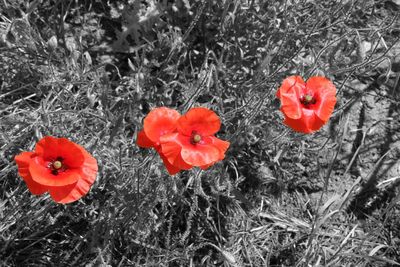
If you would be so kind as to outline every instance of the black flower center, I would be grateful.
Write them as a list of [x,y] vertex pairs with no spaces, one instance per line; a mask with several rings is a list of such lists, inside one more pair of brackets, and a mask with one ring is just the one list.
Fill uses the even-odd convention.
[[199,134],[195,131],[193,131],[190,139],[190,143],[194,145],[200,142],[202,139],[201,135]]
[[63,162],[63,158],[59,157],[57,157],[57,158],[49,163],[48,167],[53,175],[57,175],[61,172],[65,171],[66,169],[65,163],[64,165]]
[[313,95],[309,94],[307,94],[303,95],[300,99],[300,101],[303,105],[307,106],[313,104],[315,104],[317,101],[315,97]]

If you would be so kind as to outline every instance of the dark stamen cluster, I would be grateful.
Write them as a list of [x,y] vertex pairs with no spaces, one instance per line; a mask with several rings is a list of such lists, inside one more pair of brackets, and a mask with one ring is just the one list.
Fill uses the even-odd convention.
[[59,157],[58,156],[55,160],[51,161],[48,165],[48,167],[53,175],[57,175],[61,172],[65,171],[66,170],[66,166],[63,163],[63,158]]
[[304,105],[311,105],[316,103],[316,100],[314,96],[307,94],[305,95],[300,98],[300,102]]
[[193,131],[190,139],[190,143],[193,145],[195,145],[201,141],[202,139],[201,135],[199,134],[195,131]]

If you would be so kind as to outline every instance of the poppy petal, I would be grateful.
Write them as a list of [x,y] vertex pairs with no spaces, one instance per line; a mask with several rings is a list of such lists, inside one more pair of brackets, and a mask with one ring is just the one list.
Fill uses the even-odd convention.
[[177,138],[178,134],[180,133],[170,133],[172,134],[167,134],[161,137],[160,139],[161,145],[160,154],[163,154],[171,164],[173,164],[176,158],[179,157],[182,147],[182,146]]
[[48,167],[47,168],[48,163],[39,157],[35,157],[30,163],[29,167],[29,171],[32,177],[33,181],[45,186],[63,186],[73,184],[77,182],[81,177],[80,173],[79,173],[78,169],[69,169],[56,175],[53,175]]
[[148,138],[154,143],[158,143],[161,136],[168,133],[172,133],[177,128],[177,122],[180,117],[180,113],[175,110],[168,108],[164,107],[160,107],[153,110],[148,114],[144,120],[144,132]]
[[87,194],[95,180],[97,175],[98,167],[96,159],[90,155],[87,151],[82,148],[82,152],[85,156],[85,161],[80,171],[81,178],[74,184],[63,186],[55,187],[51,187],[49,191],[51,196],[55,202],[64,204],[73,202],[78,200],[82,197]]
[[304,133],[309,133],[313,132],[308,128],[303,119],[292,119],[286,116],[283,122],[283,123],[288,126],[292,129],[297,132]]
[[301,116],[302,111],[301,110],[301,106],[298,97],[294,95],[285,94],[281,94],[281,103],[282,105],[280,110],[288,117],[292,119],[299,119]]
[[178,134],[175,142],[178,143],[181,147],[180,155],[185,163],[192,166],[202,166],[210,164],[218,160],[220,156],[220,150],[214,146],[212,142],[210,137],[203,138],[202,142],[194,145],[190,143],[190,138],[184,135]]
[[35,153],[33,152],[23,152],[14,157],[16,163],[18,167],[18,171],[22,173],[22,175],[20,174],[23,178],[27,175],[31,175],[29,173],[29,164],[32,160],[32,159],[35,155]]
[[183,115],[178,121],[178,131],[182,134],[189,136],[195,131],[201,135],[207,136],[212,135],[219,131],[221,124],[220,119],[216,113],[206,108],[200,107],[190,109],[185,115]]
[[79,200],[82,196],[86,195],[89,190],[91,185],[86,182],[85,180],[81,179],[76,183],[71,185],[56,187],[51,187],[49,191],[50,195],[55,202],[65,204],[73,202]]
[[301,108],[300,97],[305,88],[305,84],[303,80],[300,76],[290,76],[283,81],[282,86],[278,89],[277,93],[277,97],[280,98],[281,104],[281,111],[288,117],[292,119],[299,119],[301,116]]
[[15,160],[18,167],[18,172],[25,182],[30,192],[35,195],[40,195],[46,192],[47,188],[32,180],[32,178],[29,172],[29,164],[32,159],[35,155],[35,153],[33,152],[23,152],[16,156],[15,155]]
[[84,156],[85,159],[83,164],[81,168],[80,168],[82,172],[83,175],[87,181],[91,181],[93,183],[95,179],[97,174],[98,168],[97,160],[85,149],[83,147],[79,147],[79,148]]
[[224,159],[225,155],[226,152],[230,145],[230,143],[226,141],[225,141],[213,136],[210,137],[210,138],[213,145],[219,150],[220,154],[218,161]]
[[39,156],[43,157],[45,144],[46,142],[46,137],[42,138],[36,143],[35,149],[35,153]]
[[180,134],[178,133],[170,133],[172,134],[167,134],[163,136],[160,138],[161,144],[161,148],[158,150],[159,154],[166,158],[169,163],[174,166],[183,170],[187,170],[192,168],[193,166],[187,163],[182,159],[181,152],[183,145],[183,144],[180,137],[179,139]]
[[315,111],[315,114],[322,120],[326,122],[328,121],[332,114],[334,110],[336,103],[336,98],[334,97],[328,97],[321,100],[321,105],[319,109]]
[[[49,161],[53,159],[58,156],[58,150],[58,145],[57,138],[55,138],[51,136],[45,136],[36,143],[35,150],[36,154],[40,157],[48,159]],[[50,153],[54,153],[56,155],[50,155]]]
[[139,147],[144,148],[150,148],[155,146],[155,145],[146,135],[144,131],[145,130],[140,130],[137,135],[137,139],[136,142]]
[[47,136],[38,141],[36,146],[35,151],[39,156],[43,157],[44,160],[51,161],[56,159],[59,157],[63,158],[63,164],[67,165],[69,169],[70,168],[77,168],[81,166],[84,160],[84,158],[79,148],[80,146],[72,142],[65,138],[58,138]]
[[297,132],[306,133],[312,133],[320,129],[326,122],[322,121],[318,116],[316,116],[313,110],[308,110],[304,109],[303,112],[303,116],[299,119],[295,120],[286,116],[285,115],[285,119],[283,123],[287,125]]
[[60,155],[64,160],[63,163],[69,167],[70,168],[77,168],[81,167],[84,161],[84,156],[81,152],[81,146],[78,145],[72,142],[65,138],[59,138],[58,140]]
[[48,189],[48,188],[37,183],[33,181],[31,177],[29,178],[31,179],[25,178],[24,180],[28,188],[31,193],[31,194],[36,195],[41,195],[49,190]]
[[181,154],[183,160],[187,163],[194,166],[201,166],[210,164],[217,161],[219,158],[220,154],[219,150],[215,147],[211,145],[203,145],[199,144],[195,145],[191,145],[189,142],[189,145],[185,145],[182,149]]
[[336,102],[336,89],[333,83],[328,79],[324,77],[316,76],[317,77],[312,77],[308,80],[306,85],[308,89],[312,90],[314,92],[318,95],[319,100],[315,108],[315,113],[320,119],[324,121],[328,121],[330,117],[333,112]]
[[206,170],[210,167],[214,165],[216,162],[213,162],[213,163],[206,165],[201,166],[199,167],[203,170]]
[[224,159],[226,150],[229,148],[230,143],[226,141],[219,139],[214,136],[208,136],[204,138],[203,137],[202,143],[205,144],[203,143],[211,144],[219,150],[219,157],[216,161],[212,162],[209,164],[201,166],[198,166],[202,169],[205,170],[214,165],[215,165],[216,162]]
[[277,98],[281,98],[281,95],[295,91],[297,94],[297,96],[300,96],[300,92],[305,88],[305,83],[301,76],[290,76],[283,80],[281,87],[278,90],[276,94]]
[[79,192],[78,195],[76,191],[72,192],[77,185],[78,185],[78,182],[75,183],[70,185],[55,187],[49,187],[49,192],[51,197],[55,202],[60,203],[66,203],[68,202],[63,202],[63,200],[70,196],[70,198],[73,194],[73,198],[79,199]]
[[303,109],[303,115],[302,120],[304,120],[306,127],[310,132],[314,132],[320,129],[326,122],[322,121],[318,116],[316,116],[315,112],[312,110],[307,109]]
[[163,154],[159,154],[167,170],[170,175],[174,175],[178,173],[181,169],[180,168],[175,166],[171,164],[168,160]]

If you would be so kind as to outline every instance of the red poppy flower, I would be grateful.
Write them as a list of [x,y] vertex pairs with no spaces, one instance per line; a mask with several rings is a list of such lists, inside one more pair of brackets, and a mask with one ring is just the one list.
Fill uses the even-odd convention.
[[199,107],[197,108],[193,108],[184,115],[179,118],[177,124],[177,131],[175,132],[163,135],[160,139],[162,153],[172,165],[183,169],[186,165],[197,166],[205,169],[211,166],[225,157],[225,153],[229,146],[229,142],[224,141],[217,138],[214,135],[220,128],[221,123],[219,117],[212,111],[206,108]]
[[281,110],[285,117],[284,123],[296,131],[304,133],[311,133],[320,129],[329,119],[334,109],[336,102],[336,89],[331,81],[324,77],[312,77],[305,82],[303,80],[300,76],[290,76],[283,81],[282,85],[278,90],[276,96],[281,100]]
[[49,192],[54,201],[58,203],[69,203],[78,200],[88,192],[96,177],[98,169],[97,161],[82,147],[72,142],[65,138],[55,138],[50,136],[46,136],[37,143],[34,152],[23,152],[16,156],[15,159],[18,169],[19,174],[24,180],[32,194],[36,195],[40,195],[46,192]]
[[153,110],[145,117],[143,130],[139,131],[136,142],[138,146],[144,148],[155,148],[159,154],[164,163],[169,173],[169,174],[173,175],[177,173],[182,169],[186,170],[191,168],[193,166],[182,164],[178,167],[171,164],[165,157],[161,151],[160,139],[163,135],[175,132],[177,127],[177,122],[181,115],[176,111],[172,109],[165,107],[161,107]]

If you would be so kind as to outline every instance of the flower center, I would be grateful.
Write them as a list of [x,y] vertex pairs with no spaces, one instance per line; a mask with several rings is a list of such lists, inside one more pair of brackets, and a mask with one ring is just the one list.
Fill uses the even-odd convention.
[[202,139],[201,135],[200,135],[196,132],[194,131],[191,136],[190,143],[194,145],[200,142]]
[[315,104],[317,102],[315,97],[313,95],[309,94],[307,94],[303,95],[300,99],[300,101],[302,104],[307,106],[308,105]]
[[53,175],[57,175],[61,172],[65,171],[67,168],[63,163],[63,158],[59,157],[53,161],[49,163],[48,167]]
[[54,161],[52,165],[54,169],[58,170],[59,169],[62,167],[62,162],[57,160],[55,161]]

